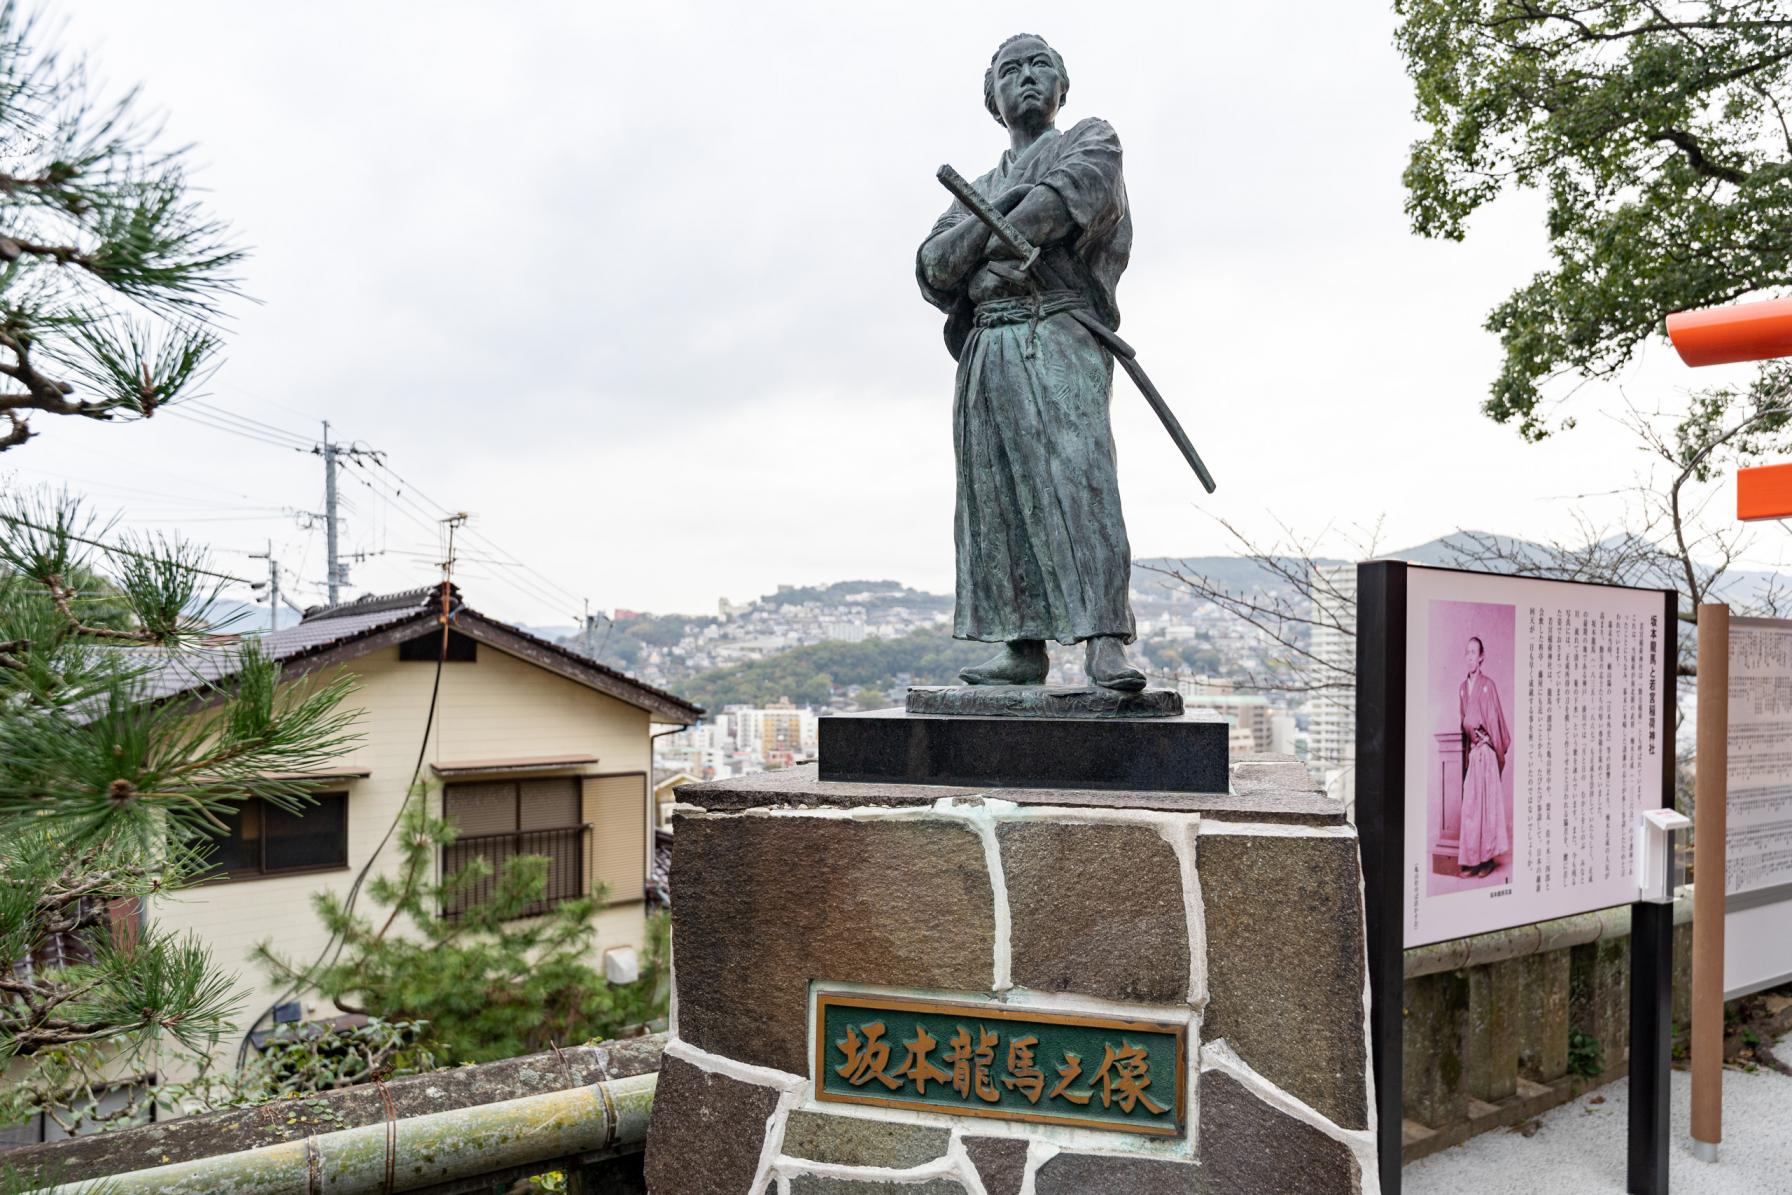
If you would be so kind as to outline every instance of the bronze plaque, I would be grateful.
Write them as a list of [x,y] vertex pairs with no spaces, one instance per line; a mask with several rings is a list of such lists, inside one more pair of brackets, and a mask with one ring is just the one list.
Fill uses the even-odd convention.
[[1181,1135],[1184,1127],[1186,1024],[1124,1017],[1021,1009],[995,1004],[824,992],[817,993],[815,1072],[816,1099],[1165,1136]]

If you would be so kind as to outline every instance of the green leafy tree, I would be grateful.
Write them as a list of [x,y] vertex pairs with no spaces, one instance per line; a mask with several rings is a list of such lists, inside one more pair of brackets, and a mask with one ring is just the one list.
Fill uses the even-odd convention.
[[134,91],[113,104],[101,104],[84,62],[33,46],[33,28],[10,2],[0,6],[0,374],[8,384],[0,386],[0,452],[20,445],[34,434],[29,418],[36,412],[101,420],[150,417],[207,374],[220,343],[207,324],[219,300],[236,290],[234,271],[242,257],[224,225],[193,199],[185,168],[185,150],[162,147],[157,123],[144,118]]
[[[188,886],[203,874],[211,836],[225,829],[223,818],[250,794],[297,811],[310,799],[302,783],[264,778],[319,769],[352,743],[347,682],[281,687],[278,668],[246,642],[222,648],[207,616],[221,583],[204,569],[204,554],[178,541],[141,537],[102,547],[112,533],[69,499],[24,495],[0,502],[0,960],[0,1064],[15,1065],[12,1081],[0,1093],[0,1123],[45,1110],[56,1116],[79,1104],[97,1079],[151,1068],[164,1048],[202,1056],[229,1023],[237,1002],[232,986],[197,942],[142,921],[145,902]],[[197,692],[179,700],[150,700],[152,676],[187,665]],[[226,655],[225,668],[200,671],[198,655]],[[226,684],[197,680],[221,672],[232,676]]]
[[595,955],[594,915],[606,901],[604,892],[556,904],[536,915],[547,889],[549,859],[518,855],[496,870],[481,856],[439,881],[434,878],[438,853],[454,841],[455,828],[416,800],[403,816],[398,835],[403,863],[395,874],[373,877],[366,888],[369,899],[386,911],[383,917],[347,910],[337,893],[319,892],[312,900],[322,922],[343,945],[329,964],[314,970],[301,969],[264,942],[257,954],[279,981],[307,983],[346,1012],[427,1024],[422,1044],[452,1062],[481,1062],[545,1050],[551,1046],[621,1036],[661,1017],[665,1010],[665,925],[654,918],[639,980],[629,985],[612,985],[586,961]]
[[[1398,34],[1427,134],[1414,145],[1406,174],[1407,210],[1417,233],[1463,239],[1475,211],[1512,187],[1545,191],[1551,264],[1513,292],[1487,319],[1504,346],[1504,361],[1483,410],[1534,442],[1574,423],[1550,382],[1610,377],[1663,329],[1667,314],[1792,284],[1792,3],[1787,0],[1575,0],[1396,0]],[[1646,462],[1633,505],[1615,524],[1579,516],[1582,544],[1551,546],[1547,569],[1582,579],[1676,586],[1688,622],[1706,600],[1728,600],[1726,573],[1745,539],[1733,522],[1703,519],[1712,484],[1735,467],[1792,452],[1792,371],[1783,363],[1764,363],[1751,384],[1709,389],[1630,411],[1627,421]],[[1467,554],[1475,566],[1530,573],[1532,553],[1485,537]],[[1750,613],[1780,614],[1785,595],[1773,591],[1741,602]]]
[[[1412,227],[1424,236],[1462,239],[1476,210],[1512,187],[1546,192],[1551,263],[1493,310],[1486,326],[1500,336],[1506,357],[1485,405],[1486,414],[1536,440],[1550,433],[1554,416],[1541,386],[1558,375],[1605,377],[1624,365],[1672,311],[1714,304],[1792,281],[1792,6],[1784,0],[1396,0],[1397,40],[1416,88],[1417,114],[1429,131],[1414,146],[1405,176]],[[1693,427],[1696,440],[1728,423]]]

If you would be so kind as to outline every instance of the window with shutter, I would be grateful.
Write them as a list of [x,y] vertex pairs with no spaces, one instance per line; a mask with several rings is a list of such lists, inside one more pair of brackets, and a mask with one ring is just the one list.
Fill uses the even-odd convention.
[[464,782],[444,786],[444,816],[458,830],[456,840],[443,849],[441,864],[443,877],[457,875],[477,858],[489,864],[491,873],[458,889],[444,902],[444,916],[455,916],[491,898],[503,865],[519,856],[541,856],[548,861],[544,895],[524,911],[525,916],[537,915],[558,904],[586,894],[588,827],[580,821],[579,779],[571,776],[515,780]]

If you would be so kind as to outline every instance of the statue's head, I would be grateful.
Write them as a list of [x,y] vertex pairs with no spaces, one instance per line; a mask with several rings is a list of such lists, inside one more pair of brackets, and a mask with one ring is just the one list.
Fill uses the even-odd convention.
[[1008,128],[1020,123],[1051,124],[1068,94],[1069,78],[1062,58],[1043,38],[1032,34],[1018,34],[1009,38],[998,47],[985,74],[984,93],[986,107],[998,122]]

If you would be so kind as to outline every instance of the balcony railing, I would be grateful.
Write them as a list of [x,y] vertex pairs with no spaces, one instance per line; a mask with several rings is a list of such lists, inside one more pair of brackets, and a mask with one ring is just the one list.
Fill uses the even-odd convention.
[[491,873],[458,890],[444,900],[443,917],[455,917],[490,900],[497,890],[499,874],[506,863],[521,856],[542,856],[548,860],[546,889],[541,899],[529,904],[518,916],[540,916],[559,904],[586,895],[588,847],[590,824],[569,827],[463,836],[442,848],[440,855],[440,874],[443,879],[455,875],[475,859],[483,858],[491,865]]

